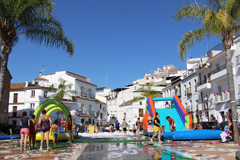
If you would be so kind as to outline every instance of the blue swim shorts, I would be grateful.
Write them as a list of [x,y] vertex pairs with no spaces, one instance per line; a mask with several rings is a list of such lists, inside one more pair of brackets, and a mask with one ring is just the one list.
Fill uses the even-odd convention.
[[53,134],[54,135],[58,135],[58,131],[53,131],[52,135]]

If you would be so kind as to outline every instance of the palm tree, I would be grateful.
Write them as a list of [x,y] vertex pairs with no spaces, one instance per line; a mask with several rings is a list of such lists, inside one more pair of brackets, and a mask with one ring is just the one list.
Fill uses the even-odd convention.
[[53,87],[53,86],[48,89],[48,91],[56,91],[56,93],[48,97],[48,99],[54,99],[59,101],[63,101],[65,96],[71,97],[73,102],[77,101],[76,100],[75,95],[79,93],[78,92],[74,90],[71,90],[73,84],[69,83],[67,85],[67,81],[62,78],[61,78],[58,80],[59,84],[57,88],[57,89]]
[[1,66],[0,77],[0,109],[1,105],[2,96],[4,88],[5,77],[7,69],[8,59],[9,55],[12,51],[12,48],[17,44],[20,35],[25,35],[25,38],[30,40],[33,42],[41,44],[44,43],[48,47],[55,47],[57,48],[62,47],[71,57],[74,53],[74,49],[75,47],[74,42],[67,37],[63,30],[62,25],[53,15],[53,9],[55,4],[50,0],[0,0],[0,36],[2,60]]
[[[68,82],[62,78],[61,78],[58,80],[59,84],[57,88],[57,89],[52,86],[49,89],[48,87],[48,91],[52,92],[52,91],[56,92],[56,93],[48,97],[47,99],[54,99],[59,101],[63,101],[65,96],[71,97],[72,101],[75,102],[76,102],[76,100],[75,95],[79,93],[78,92],[74,90],[71,90],[72,86],[72,84],[71,83],[65,84]],[[63,112],[61,116],[62,118],[60,119],[63,119]],[[60,113],[59,112],[58,110],[58,117]]]
[[187,53],[195,43],[199,43],[206,38],[211,38],[215,36],[220,39],[223,44],[225,51],[225,56],[227,68],[228,86],[229,86],[231,106],[232,112],[233,123],[234,137],[234,142],[240,141],[239,140],[237,121],[237,111],[235,99],[235,95],[233,75],[232,67],[230,50],[232,43],[233,38],[235,34],[239,33],[240,28],[239,24],[240,18],[240,0],[207,0],[206,5],[201,5],[195,1],[191,3],[185,3],[175,12],[173,17],[177,20],[193,20],[201,24],[201,28],[194,30],[189,31],[184,34],[178,45],[179,49],[179,56],[182,61],[186,57]]
[[143,98],[145,97],[157,97],[159,94],[159,92],[152,89],[155,84],[152,82],[148,84],[146,88],[144,87],[139,88],[137,91],[138,92],[142,93],[142,94],[144,97],[136,97],[131,101],[134,102],[141,100],[146,98]]

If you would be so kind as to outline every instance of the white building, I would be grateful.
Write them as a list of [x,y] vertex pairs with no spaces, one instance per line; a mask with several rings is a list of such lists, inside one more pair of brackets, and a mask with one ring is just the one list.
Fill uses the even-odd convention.
[[[192,58],[187,60],[187,71],[185,72],[177,83],[172,83],[163,89],[163,97],[178,95],[181,99],[183,106],[185,107],[189,114],[196,116],[196,110],[201,111],[201,117],[200,117],[202,121],[211,121],[214,116],[219,122],[226,121],[227,113],[230,108],[230,99],[228,83],[227,78],[227,73],[225,57],[225,52],[220,44],[209,51],[207,56],[202,58]],[[238,47],[240,38],[239,36],[234,38],[233,45],[231,48],[231,52],[233,68],[234,77],[235,95],[238,102],[240,99],[240,92],[239,88],[240,78],[240,72],[238,71],[239,65],[240,52]],[[181,93],[179,96],[179,92],[176,93],[177,89],[176,87],[177,85]]]
[[[23,83],[11,84],[10,92],[9,107],[9,123],[19,126],[19,122],[22,112],[26,111],[28,115],[32,115],[33,111],[43,102],[47,99],[47,97],[55,93],[53,92],[48,92],[48,88],[51,86],[57,88],[59,84],[59,78],[65,79],[67,84],[68,83],[72,84],[71,90],[76,90],[78,94],[74,95],[76,99],[74,103],[71,99],[72,95],[68,95],[64,97],[63,101],[64,105],[68,108],[71,113],[73,117],[74,123],[79,124],[83,124],[87,122],[91,124],[101,124],[106,122],[106,101],[100,98],[95,96],[96,90],[96,84],[91,83],[89,78],[81,76],[71,72],[67,71],[63,71],[61,72],[57,72],[53,74],[47,75],[42,75],[40,74],[39,78],[34,79],[30,84],[29,82]],[[63,114],[59,115],[59,111],[52,113],[51,116],[52,120],[59,119],[63,118]]]

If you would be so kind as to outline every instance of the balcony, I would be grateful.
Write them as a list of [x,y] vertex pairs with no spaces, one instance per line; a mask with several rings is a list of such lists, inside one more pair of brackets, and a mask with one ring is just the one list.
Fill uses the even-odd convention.
[[95,95],[94,94],[90,94],[89,96],[91,99],[95,99]]
[[87,97],[87,93],[85,92],[81,92],[81,97]]
[[89,112],[91,116],[96,116],[96,113],[92,111]]
[[239,67],[240,67],[240,55],[237,55],[236,58],[236,66]]
[[187,95],[192,95],[191,88],[190,86],[188,89],[187,87]]
[[193,111],[191,106],[187,106],[186,109],[186,110],[188,113],[192,113]]
[[198,87],[197,87],[200,92],[203,91],[210,89],[211,89],[211,83],[204,80],[205,81],[202,81],[198,83]]
[[214,94],[215,100],[215,104],[217,104],[224,103],[223,96],[219,94]]
[[211,74],[211,80],[213,81],[220,80],[227,77],[227,73],[226,64],[223,65],[211,71],[212,76]]

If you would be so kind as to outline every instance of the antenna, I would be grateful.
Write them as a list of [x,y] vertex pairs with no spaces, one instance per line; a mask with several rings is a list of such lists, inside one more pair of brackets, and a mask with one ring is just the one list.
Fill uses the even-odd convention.
[[40,71],[44,73],[45,76],[45,65],[43,65],[43,69]]
[[56,68],[59,66],[55,66],[55,74],[56,72]]

